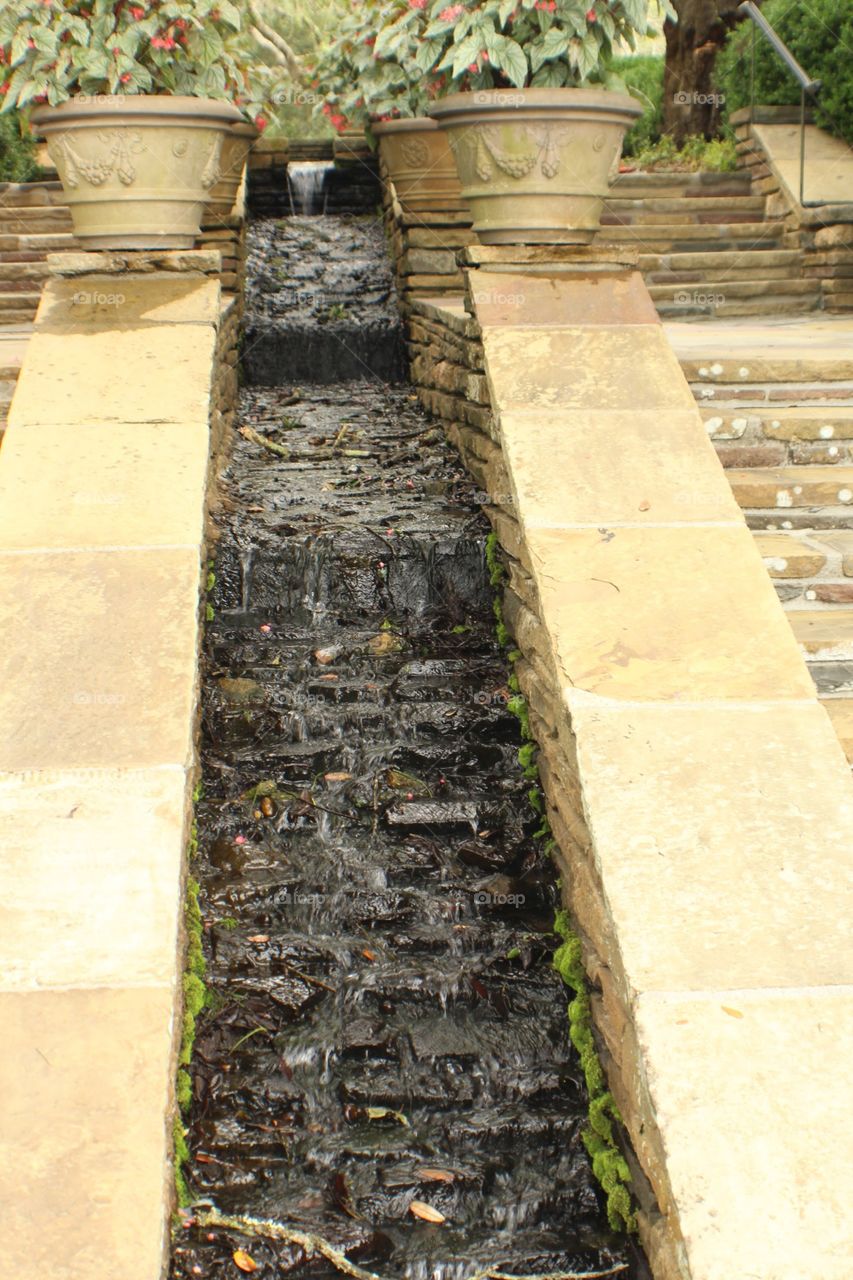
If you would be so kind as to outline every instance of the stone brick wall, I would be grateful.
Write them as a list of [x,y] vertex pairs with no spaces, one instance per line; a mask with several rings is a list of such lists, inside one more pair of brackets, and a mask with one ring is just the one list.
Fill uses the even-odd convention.
[[387,233],[394,261],[397,290],[403,316],[407,319],[410,303],[416,299],[460,294],[465,284],[455,258],[458,250],[476,242],[468,215],[464,213],[437,211],[410,214],[403,210],[396,196],[386,168],[380,163],[380,177],[382,185],[382,199]]

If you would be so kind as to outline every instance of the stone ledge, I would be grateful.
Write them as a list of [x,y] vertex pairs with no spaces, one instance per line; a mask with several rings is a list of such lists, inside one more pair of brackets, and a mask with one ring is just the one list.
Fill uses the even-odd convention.
[[103,251],[78,251],[47,254],[46,260],[50,272],[57,276],[100,275],[121,276],[127,273],[143,273],[158,272],[181,273],[189,272],[207,275],[217,275],[221,269],[221,255],[217,250],[187,250]]

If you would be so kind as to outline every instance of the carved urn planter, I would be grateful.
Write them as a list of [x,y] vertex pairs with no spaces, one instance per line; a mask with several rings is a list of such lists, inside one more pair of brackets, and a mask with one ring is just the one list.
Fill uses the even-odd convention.
[[446,135],[431,118],[421,117],[373,123],[372,129],[379,141],[380,156],[394,185],[399,202],[405,211],[411,214],[435,212],[466,212],[455,162]]
[[598,229],[610,173],[617,164],[625,131],[642,111],[633,98],[601,89],[558,89],[494,90],[454,94],[435,102],[430,111],[448,137],[455,157],[464,199],[470,207],[477,235],[483,244],[546,243],[588,243]]
[[86,249],[190,249],[199,233],[203,209],[220,178],[223,146],[231,128],[243,120],[239,112],[227,103],[201,98],[164,95],[80,96],[55,107],[42,107],[33,112],[33,125],[46,137],[49,154],[58,171],[72,217],[74,233]]
[[259,130],[247,121],[230,125],[222,146],[219,178],[208,194],[203,221],[215,223],[230,216],[233,210],[249,153],[253,144],[260,136]]

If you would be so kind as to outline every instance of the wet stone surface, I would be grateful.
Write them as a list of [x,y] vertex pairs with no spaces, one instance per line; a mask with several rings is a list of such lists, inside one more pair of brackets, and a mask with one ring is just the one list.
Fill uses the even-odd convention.
[[[361,1267],[390,1280],[464,1280],[490,1267],[521,1276],[603,1269],[637,1280],[646,1275],[631,1243],[611,1232],[581,1138],[587,1112],[582,1075],[568,1036],[567,992],[551,966],[557,886],[517,760],[520,728],[509,708],[507,658],[495,641],[479,496],[458,459],[405,386],[387,387],[374,380],[288,390],[256,386],[243,392],[242,425],[216,517],[220,533],[203,660],[203,798],[198,808],[199,850],[192,869],[200,884],[210,1005],[197,1024],[185,1174],[194,1203],[175,1232],[171,1280],[234,1280],[234,1250],[246,1251],[262,1277],[335,1277],[339,1270],[293,1245],[200,1226],[193,1217],[207,1200],[223,1213],[271,1219],[326,1239]],[[444,1221],[425,1221],[420,1204]]]
[[381,218],[375,214],[257,220],[248,226],[248,273],[243,361],[249,382],[270,385],[289,385],[295,381],[322,383],[373,376],[400,383],[405,377],[403,333],[396,305],[392,269]]

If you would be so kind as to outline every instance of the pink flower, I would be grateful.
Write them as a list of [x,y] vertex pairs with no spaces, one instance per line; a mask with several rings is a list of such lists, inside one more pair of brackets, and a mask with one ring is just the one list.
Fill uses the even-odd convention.
[[408,0],[409,8],[415,10],[422,10],[426,8],[427,0]]
[[266,128],[268,124],[267,118],[260,114],[255,117],[255,124],[259,131],[263,132]]
[[464,11],[464,4],[453,4],[441,11],[439,15],[439,19],[444,22],[454,22]]
[[586,18],[588,22],[592,23],[596,21],[596,14],[594,9],[590,9],[586,14]]

